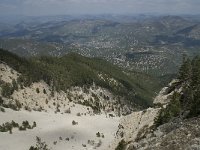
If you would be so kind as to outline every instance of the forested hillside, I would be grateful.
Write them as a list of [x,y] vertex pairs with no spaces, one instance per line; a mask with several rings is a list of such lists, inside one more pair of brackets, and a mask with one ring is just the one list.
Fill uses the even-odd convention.
[[71,87],[76,86],[86,87],[95,84],[109,90],[117,96],[122,97],[130,104],[145,107],[150,106],[152,102],[152,99],[161,86],[159,82],[155,79],[147,75],[141,73],[124,71],[108,62],[104,60],[96,58],[89,58],[73,53],[60,57],[49,57],[45,56],[28,58],[22,58],[7,51],[0,49],[0,60],[8,65],[17,71],[21,74],[17,81],[13,81],[14,84],[12,86],[7,84],[1,83],[3,88],[3,92],[4,96],[9,96],[19,86],[15,86],[16,83],[22,86],[30,86],[33,82],[37,82],[43,80],[52,87],[52,90],[60,91],[61,90],[65,91]]

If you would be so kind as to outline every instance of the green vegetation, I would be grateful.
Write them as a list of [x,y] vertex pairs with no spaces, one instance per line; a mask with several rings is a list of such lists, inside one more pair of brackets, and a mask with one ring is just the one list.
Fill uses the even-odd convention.
[[[73,86],[90,86],[94,83],[97,85],[107,89],[117,96],[122,96],[130,105],[135,105],[143,107],[147,107],[151,105],[152,98],[159,89],[160,85],[156,80],[149,76],[141,73],[133,72],[128,72],[124,71],[120,68],[104,60],[97,58],[87,58],[77,54],[73,53],[60,57],[46,57],[48,56],[35,57],[27,59],[19,57],[7,51],[0,49],[0,60],[4,62],[17,71],[21,74],[16,83],[21,87],[26,86],[30,86],[34,82],[38,81],[43,80],[52,87],[52,91],[55,90],[59,91],[61,90],[65,91]],[[113,78],[117,83],[111,81]],[[36,89],[36,92],[39,93],[39,89]],[[44,94],[47,91],[43,91]]]
[[2,107],[0,107],[0,111],[3,112],[5,112],[5,109]]
[[73,120],[72,123],[72,125],[78,125],[78,122],[77,122]]
[[127,145],[127,143],[123,140],[121,140],[118,145],[115,149],[116,150],[125,150]]
[[97,137],[101,137],[101,135],[98,131],[96,134]]
[[134,88],[136,93],[135,97],[137,97],[137,100],[142,101],[139,103],[143,102],[147,102],[150,106],[153,99],[157,94],[160,90],[160,89],[166,85],[171,81],[172,77],[171,75],[168,75],[160,77],[159,78],[151,76],[147,74],[133,71],[128,71],[128,74],[131,80],[134,84],[133,85],[133,90]]
[[0,85],[2,89],[2,96],[9,98],[13,93],[15,90],[18,90],[18,86],[16,81],[14,80],[13,79],[12,84],[8,83],[3,83],[5,82],[1,81]]
[[46,94],[46,90],[44,89],[43,88],[43,93]]
[[49,150],[51,149],[47,147],[49,146],[44,142],[42,142],[41,138],[37,137],[36,138],[36,146],[32,146],[28,149],[31,150]]
[[0,106],[3,105],[3,100],[1,96],[0,97]]
[[181,82],[183,82],[190,79],[192,74],[191,75],[192,71],[192,67],[191,60],[184,55],[183,58],[183,63],[179,70],[179,76],[178,77]]
[[15,104],[14,104],[10,102],[7,104],[2,104],[3,107],[8,108],[9,108],[16,111],[20,110],[21,106],[21,104],[17,101],[15,101]]
[[[22,106],[20,102],[16,100],[13,102],[5,103],[5,102],[2,98],[1,96],[0,99],[0,106],[5,107],[6,108],[8,108],[12,109],[16,111],[20,110],[20,109]],[[0,109],[2,112],[5,111],[4,108],[2,108],[0,107]]]
[[36,88],[36,92],[39,93],[40,93],[39,88]]
[[1,125],[0,126],[0,132],[8,132],[8,130],[11,135],[12,133],[12,129],[16,127],[19,127],[19,124],[14,122],[13,120],[11,123],[7,122]]
[[166,108],[161,110],[159,115],[155,120],[155,125],[158,126],[168,122],[173,118],[178,116],[182,114],[184,114],[184,112],[188,112],[186,116],[182,116],[188,118],[195,117],[199,115],[200,115],[200,65],[200,57],[198,56],[192,59],[192,60],[184,56],[183,63],[181,67],[180,68],[179,74],[178,76],[179,82],[175,83],[171,88],[174,89],[177,87],[182,87],[182,92],[180,93],[175,92],[172,97],[170,102]]
[[157,118],[155,118],[155,125],[158,126],[168,122],[174,117],[178,116],[180,113],[181,109],[180,98],[180,94],[176,92],[175,92],[172,97],[170,102],[167,106],[166,108],[161,109],[159,114]]
[[14,128],[18,128],[20,130],[32,129],[36,127],[36,122],[33,122],[33,125],[31,126],[28,121],[23,121],[21,127],[19,124],[12,120],[10,124],[10,122],[2,123],[4,124],[0,125],[0,132],[8,132],[8,130],[11,135],[12,133],[12,129]]
[[95,114],[99,114],[101,111],[101,107],[99,103],[99,99],[98,102],[96,98],[94,102],[94,103],[87,100],[85,100],[82,102],[83,101],[78,101],[78,105],[79,104],[90,107],[92,108]]
[[200,115],[200,108],[199,110],[200,106],[200,57],[195,57],[192,61],[192,73],[189,74],[191,74],[191,78],[189,80],[189,86],[190,87],[186,88],[186,96],[188,99],[188,103],[190,112],[189,116],[191,117],[195,116],[193,117]]

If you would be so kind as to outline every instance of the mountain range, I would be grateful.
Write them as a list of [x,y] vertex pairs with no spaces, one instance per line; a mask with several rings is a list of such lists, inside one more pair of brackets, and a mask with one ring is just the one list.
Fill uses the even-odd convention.
[[42,17],[30,19],[24,19],[23,21],[5,25],[5,23],[0,23],[0,47],[11,51],[17,54],[28,57],[29,56],[46,55],[57,56],[61,56],[71,52],[76,52],[82,55],[90,57],[100,57],[109,61],[121,67],[125,67],[130,70],[135,70],[156,76],[162,76],[176,73],[181,63],[183,54],[193,56],[199,53],[200,36],[199,31],[200,22],[197,16],[190,17],[186,16],[131,16],[133,17],[127,16],[111,16],[100,16],[94,17],[90,16],[72,17],[66,16],[50,17],[42,20]]

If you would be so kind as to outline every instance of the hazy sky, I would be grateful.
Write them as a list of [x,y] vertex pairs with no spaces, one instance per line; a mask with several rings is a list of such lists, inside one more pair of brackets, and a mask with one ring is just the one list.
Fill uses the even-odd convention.
[[0,0],[0,14],[3,15],[21,14],[22,15],[46,15],[69,14],[112,14],[110,13],[117,14],[123,14],[128,13],[132,14],[145,13],[151,13],[174,14],[199,14],[200,10],[200,0]]

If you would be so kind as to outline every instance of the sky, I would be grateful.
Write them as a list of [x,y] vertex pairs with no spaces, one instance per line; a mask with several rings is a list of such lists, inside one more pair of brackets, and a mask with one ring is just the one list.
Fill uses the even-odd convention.
[[0,0],[0,15],[19,15],[34,16],[51,15],[84,14],[141,14],[146,14],[150,13],[154,14],[200,14],[200,0]]

